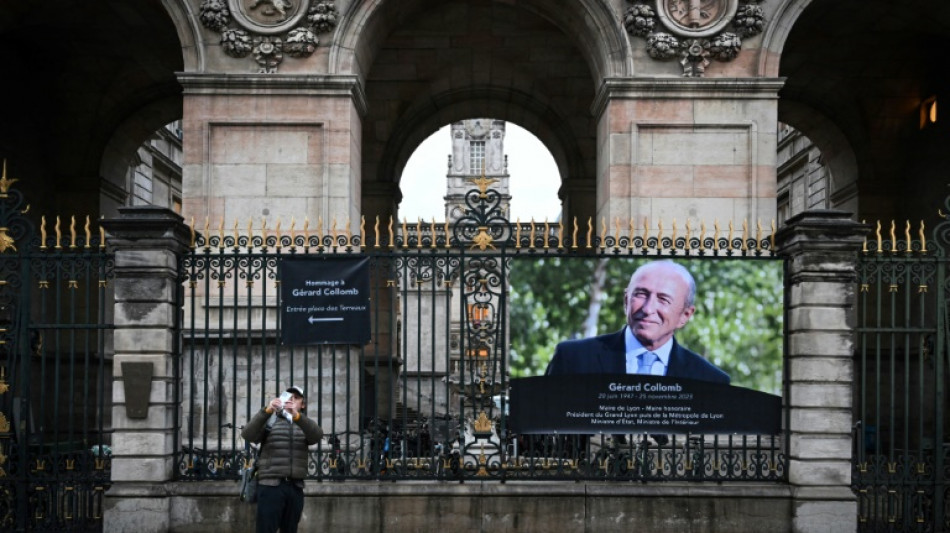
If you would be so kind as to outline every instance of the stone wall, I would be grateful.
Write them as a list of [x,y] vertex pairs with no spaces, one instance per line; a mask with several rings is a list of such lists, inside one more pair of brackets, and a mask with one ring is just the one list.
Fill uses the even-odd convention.
[[[405,484],[384,482],[336,483],[307,482],[304,516],[300,524],[301,531],[350,531],[390,533],[412,533],[422,531],[494,532],[517,531],[595,532],[602,533],[641,531],[656,533],[791,533],[791,492],[788,487],[774,484],[735,484],[730,486],[698,484],[635,485],[561,482],[529,483],[512,482],[420,483]],[[256,507],[238,502],[236,483],[221,482],[198,484],[177,483],[169,486],[170,531],[183,533],[252,532]]]

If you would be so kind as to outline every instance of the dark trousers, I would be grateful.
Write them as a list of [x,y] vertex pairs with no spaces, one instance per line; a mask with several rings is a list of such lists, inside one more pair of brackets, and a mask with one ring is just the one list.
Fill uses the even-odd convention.
[[292,483],[285,481],[276,486],[258,485],[258,492],[256,527],[257,533],[276,533],[278,529],[282,533],[297,533],[298,524],[302,514],[304,502],[303,490]]

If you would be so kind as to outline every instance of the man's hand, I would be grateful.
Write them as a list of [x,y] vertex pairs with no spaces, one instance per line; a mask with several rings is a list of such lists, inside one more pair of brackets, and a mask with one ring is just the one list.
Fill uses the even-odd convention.
[[296,402],[287,402],[284,407],[284,411],[289,414],[292,418],[296,418],[298,412]]
[[279,413],[283,410],[283,403],[279,397],[274,397],[269,403],[269,407],[272,412]]

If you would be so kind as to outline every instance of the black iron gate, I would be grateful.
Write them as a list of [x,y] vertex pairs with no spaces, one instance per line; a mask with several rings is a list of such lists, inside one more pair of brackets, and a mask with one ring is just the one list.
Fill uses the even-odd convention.
[[0,182],[0,380],[0,531],[101,531],[103,494],[110,480],[109,413],[111,406],[111,356],[107,356],[111,342],[111,310],[107,303],[113,261],[105,249],[101,229],[94,233],[89,219],[41,219],[39,230],[27,217],[30,206],[4,175]]
[[[514,435],[506,428],[512,319],[509,298],[512,268],[526,264],[567,271],[567,262],[614,259],[625,265],[621,293],[636,261],[671,258],[713,262],[734,259],[732,271],[739,271],[739,263],[760,274],[768,270],[777,286],[769,290],[781,307],[782,261],[771,254],[772,242],[761,228],[723,231],[673,226],[671,231],[615,221],[614,226],[571,223],[513,223],[505,219],[500,196],[485,180],[466,194],[465,216],[451,223],[367,222],[355,233],[334,223],[259,224],[221,221],[193,229],[191,250],[180,259],[183,350],[176,372],[182,419],[177,453],[178,479],[193,481],[236,478],[250,456],[239,429],[258,409],[291,383],[307,389],[308,414],[319,416],[328,438],[311,449],[309,476],[316,480],[463,480],[780,481],[787,479],[785,435],[679,434],[658,440],[646,435]],[[312,261],[355,257],[370,260],[371,341],[364,345],[323,344],[296,346],[281,343],[281,262],[302,256]],[[782,341],[781,309],[770,330]]]
[[950,532],[948,477],[950,473],[950,442],[946,430],[947,417],[948,329],[947,305],[950,292],[948,285],[948,231],[950,227],[946,221],[937,227],[933,238],[928,240],[923,223],[912,233],[909,221],[901,227],[892,222],[889,229],[878,223],[874,237],[866,246],[859,263],[857,351],[855,356],[854,405],[855,433],[852,483],[858,497],[858,529],[869,532]]

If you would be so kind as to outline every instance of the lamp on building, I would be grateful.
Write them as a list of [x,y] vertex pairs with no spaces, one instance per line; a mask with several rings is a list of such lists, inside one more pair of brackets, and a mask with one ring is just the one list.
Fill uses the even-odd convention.
[[923,101],[920,106],[920,130],[932,124],[936,123],[937,119],[937,101],[936,96],[931,96]]

